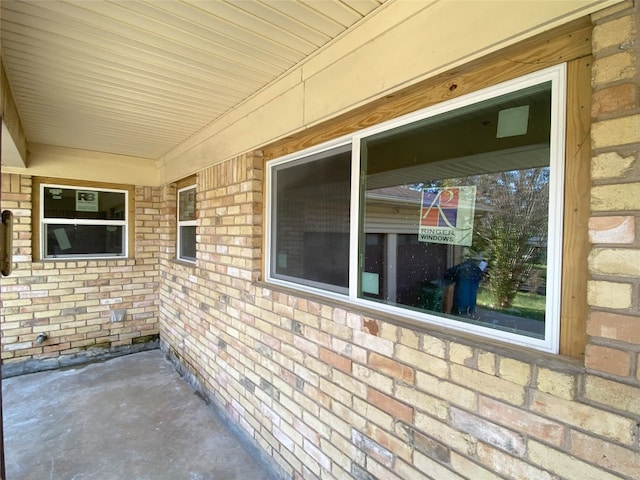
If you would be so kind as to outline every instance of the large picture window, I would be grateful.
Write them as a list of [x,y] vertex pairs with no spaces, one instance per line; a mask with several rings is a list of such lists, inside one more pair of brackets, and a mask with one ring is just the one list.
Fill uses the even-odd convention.
[[377,126],[308,151],[278,159],[269,164],[269,254],[267,260],[268,280],[343,298],[416,321],[438,324],[557,353],[559,333],[564,157],[564,107],[565,67],[558,66],[486,89]]
[[189,262],[196,262],[196,186],[194,185],[178,190],[178,226],[177,245],[178,259]]
[[40,184],[40,233],[42,257],[50,259],[120,257],[127,257],[128,239],[128,192],[124,190],[107,189],[88,187],[77,187],[65,185]]

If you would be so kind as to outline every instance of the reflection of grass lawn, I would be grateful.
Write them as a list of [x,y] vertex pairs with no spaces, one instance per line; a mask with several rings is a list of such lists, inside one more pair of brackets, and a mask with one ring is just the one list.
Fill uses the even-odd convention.
[[511,307],[504,309],[496,308],[491,305],[491,297],[488,288],[481,287],[478,291],[477,300],[477,305],[495,311],[515,316],[544,321],[545,316],[546,296],[533,293],[518,292],[516,295]]

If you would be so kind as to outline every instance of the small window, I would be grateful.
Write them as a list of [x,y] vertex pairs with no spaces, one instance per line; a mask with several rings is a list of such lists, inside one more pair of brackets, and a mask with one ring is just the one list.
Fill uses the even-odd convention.
[[190,262],[196,262],[196,187],[194,185],[178,190],[178,224],[177,247],[177,259]]
[[128,238],[128,192],[124,190],[116,190],[88,187],[74,187],[63,185],[40,184],[41,228],[41,248],[43,258],[86,258],[123,257],[127,256]]

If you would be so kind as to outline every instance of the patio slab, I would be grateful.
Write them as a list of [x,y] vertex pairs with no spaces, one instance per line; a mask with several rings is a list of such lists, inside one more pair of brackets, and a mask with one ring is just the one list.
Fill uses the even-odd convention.
[[274,480],[270,473],[225,427],[210,407],[189,387],[158,349],[73,368],[36,373],[3,380],[3,400],[7,480],[162,480]]

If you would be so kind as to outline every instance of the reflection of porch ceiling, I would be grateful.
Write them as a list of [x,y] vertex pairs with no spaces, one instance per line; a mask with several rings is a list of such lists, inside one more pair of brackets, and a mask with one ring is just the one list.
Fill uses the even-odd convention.
[[454,178],[505,171],[539,167],[549,165],[550,151],[548,144],[537,144],[511,149],[484,153],[452,159],[443,160],[379,173],[367,176],[367,191],[393,186],[409,185],[443,179]]

